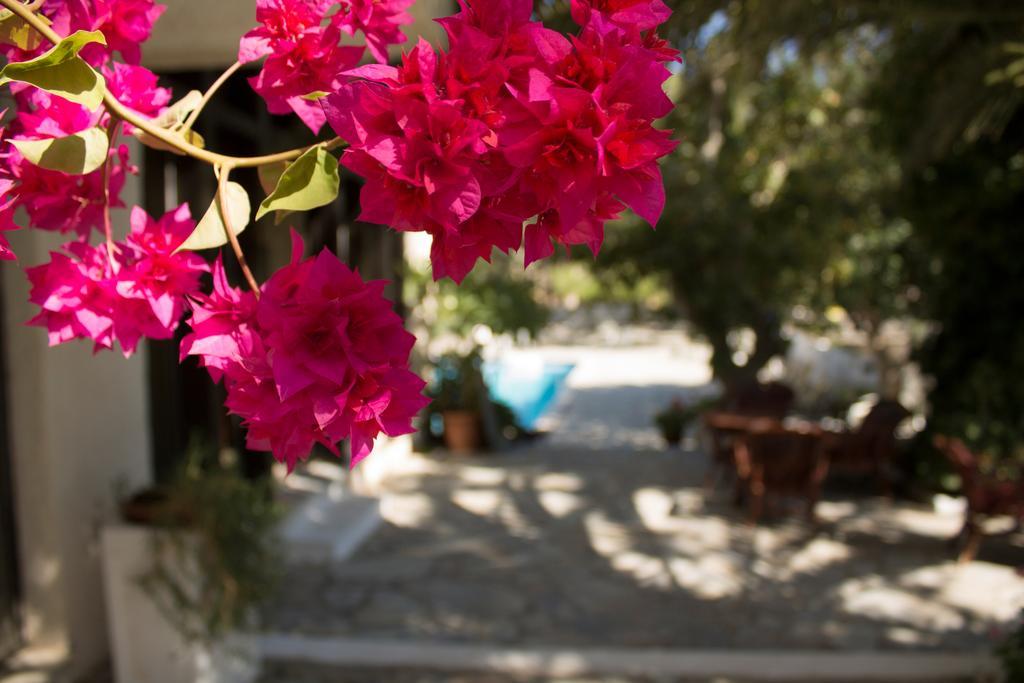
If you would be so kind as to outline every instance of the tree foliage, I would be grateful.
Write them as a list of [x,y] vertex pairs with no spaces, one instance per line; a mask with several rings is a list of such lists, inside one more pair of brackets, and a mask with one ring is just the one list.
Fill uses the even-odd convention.
[[[933,331],[917,354],[932,383],[929,399],[932,429],[952,432],[1001,456],[1019,451],[1024,439],[1024,389],[1018,380],[1024,369],[1024,270],[1020,265],[1024,187],[1024,5],[1008,0],[963,3],[946,0],[679,0],[666,32],[685,50],[685,68],[677,76],[678,108],[669,120],[684,142],[664,166],[669,201],[656,237],[638,225],[609,236],[610,256],[603,262],[614,276],[629,278],[656,270],[671,276],[679,308],[713,345],[715,372],[724,379],[751,373],[781,348],[777,330],[797,304],[819,313],[838,303],[869,336],[889,317],[924,320]],[[757,333],[758,343],[746,359],[730,341],[744,327]]]

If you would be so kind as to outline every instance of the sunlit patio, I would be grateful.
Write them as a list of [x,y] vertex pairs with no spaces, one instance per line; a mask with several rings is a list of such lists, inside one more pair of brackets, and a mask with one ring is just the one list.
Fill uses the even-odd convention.
[[[981,670],[994,638],[1024,604],[1024,585],[1014,569],[1024,563],[1024,537],[1013,533],[988,539],[977,561],[958,565],[949,542],[963,523],[958,511],[937,512],[929,505],[827,491],[814,525],[794,516],[776,516],[757,526],[747,524],[727,484],[706,492],[703,479],[709,463],[695,431],[679,451],[631,446],[658,443],[643,407],[666,398],[665,391],[706,392],[696,350],[655,347],[575,352],[576,369],[551,421],[552,433],[537,443],[495,455],[410,454],[392,462],[382,487],[383,526],[347,562],[291,564],[279,598],[268,610],[267,631],[292,642],[385,643],[429,671],[436,657],[416,660],[417,647],[442,645],[587,653],[612,648],[628,660],[629,652],[731,652],[936,655],[958,655],[956,674],[976,655]],[[486,667],[510,674],[548,670],[527,658]],[[641,663],[622,661],[605,673],[642,675],[652,660]],[[573,674],[608,666],[588,662],[584,653]],[[630,441],[601,441],[600,426]],[[547,356],[565,358],[569,349],[548,349]],[[472,658],[442,668],[472,668]],[[599,379],[588,368],[613,368]]]

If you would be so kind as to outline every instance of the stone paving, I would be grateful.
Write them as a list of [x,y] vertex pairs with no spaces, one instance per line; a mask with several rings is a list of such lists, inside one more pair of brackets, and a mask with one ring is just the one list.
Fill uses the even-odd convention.
[[[266,610],[266,630],[279,633],[510,646],[852,651],[989,652],[998,633],[1024,606],[1024,582],[1014,569],[1024,564],[1024,535],[1009,535],[986,541],[977,562],[955,565],[947,541],[960,527],[958,515],[937,515],[930,508],[867,497],[826,496],[818,508],[819,524],[813,527],[795,517],[775,519],[754,529],[746,526],[723,490],[707,498],[700,487],[707,462],[692,439],[686,451],[661,451],[649,417],[675,394],[698,398],[711,393],[706,357],[692,344],[662,344],[649,348],[543,350],[544,358],[578,364],[548,426],[554,432],[532,448],[482,457],[413,456],[389,467],[383,494],[384,525],[347,563],[291,565],[279,598]],[[520,683],[522,679],[495,674],[450,674],[419,670],[353,671],[271,662],[264,681],[298,681]],[[604,677],[592,681],[647,683],[674,681]]]
[[[432,671],[420,669],[368,669],[328,667],[288,662],[270,663],[264,671],[259,683],[327,683],[420,683],[743,683],[743,681],[731,678],[699,679],[671,677],[595,676],[564,678],[519,677],[488,672],[471,672],[459,673]],[[960,683],[954,679],[932,681],[929,683]],[[829,683],[825,679],[815,683]]]
[[820,525],[814,528],[796,519],[780,519],[754,529],[745,526],[722,492],[706,501],[699,486],[705,462],[698,452],[552,451],[536,449],[485,458],[413,456],[387,480],[383,511],[387,522],[349,562],[335,565],[294,565],[278,599],[268,613],[267,629],[276,632],[520,645],[770,649],[925,650],[967,651],[990,648],[994,633],[1024,607],[1024,584],[1013,568],[1024,563],[1024,538],[1013,536],[987,541],[977,562],[961,566],[951,562],[946,540],[958,529],[958,517],[937,515],[925,508],[873,499],[827,500],[819,506]]

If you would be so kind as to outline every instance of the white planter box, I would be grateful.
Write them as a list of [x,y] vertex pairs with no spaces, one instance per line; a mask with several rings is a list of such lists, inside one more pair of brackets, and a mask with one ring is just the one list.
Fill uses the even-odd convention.
[[120,524],[106,527],[103,532],[103,565],[107,610],[116,683],[252,683],[259,673],[260,656],[256,638],[241,634],[230,636],[214,646],[187,643],[168,621],[139,584],[139,578],[153,567],[154,530],[143,526]]

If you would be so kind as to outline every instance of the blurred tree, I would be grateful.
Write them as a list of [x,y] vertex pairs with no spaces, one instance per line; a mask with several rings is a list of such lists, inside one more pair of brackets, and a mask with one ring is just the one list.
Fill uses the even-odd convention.
[[516,334],[523,330],[533,338],[549,319],[549,309],[538,300],[536,283],[524,274],[521,260],[496,253],[491,266],[474,268],[461,287],[449,279],[434,281],[428,268],[421,270],[410,268],[405,283],[404,301],[413,311],[413,325],[422,325],[431,339],[450,334],[465,338],[469,337],[477,325],[487,326],[494,334]]
[[[886,211],[882,202],[899,180],[895,159],[871,145],[871,114],[863,105],[877,62],[878,33],[867,27],[816,41],[810,49],[793,39],[780,42],[771,50],[746,52],[742,17],[719,16],[702,27],[676,80],[682,105],[669,122],[683,140],[678,153],[664,167],[669,200],[658,233],[628,220],[621,231],[609,231],[607,255],[600,260],[615,277],[630,278],[652,271],[665,271],[671,279],[679,309],[712,344],[714,372],[726,383],[749,380],[771,358],[786,350],[780,330],[795,305],[822,312],[843,293],[842,303],[872,332],[893,312],[894,292],[905,287],[900,272],[887,274],[892,288],[880,291],[875,257],[878,247],[899,246],[905,233]],[[885,267],[899,272],[902,262],[897,258]]]
[[896,200],[913,227],[910,241],[914,274],[923,292],[918,314],[934,323],[934,332],[917,355],[934,384],[930,396],[930,430],[954,434],[996,457],[1024,459],[1024,319],[1024,264],[1020,261],[1024,248],[1024,92],[1018,77],[1024,67],[1019,52],[1024,33],[1024,6],[1017,2],[1006,8],[1008,19],[1004,21],[992,2],[989,13],[972,13],[924,26],[902,25],[893,30],[892,51],[875,85],[874,104],[886,125],[878,128],[878,142],[900,155],[904,174]]
[[[609,250],[599,261],[613,275],[630,279],[656,270],[670,275],[679,307],[713,345],[715,372],[726,381],[755,372],[781,345],[777,330],[797,303],[819,313],[838,303],[870,335],[889,317],[913,316],[930,322],[933,332],[918,356],[934,383],[930,397],[932,425],[1004,454],[1019,452],[1024,439],[1024,316],[1024,268],[1019,259],[1024,232],[1024,1],[1006,0],[667,0],[675,14],[661,32],[685,52],[675,86],[682,105],[669,121],[684,142],[665,166],[669,203],[657,235],[627,219],[624,229],[609,231]],[[565,20],[567,1],[540,0],[537,12],[549,21]],[[753,330],[758,342],[752,347],[737,347],[738,329]]]

